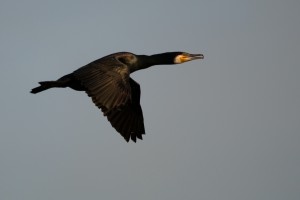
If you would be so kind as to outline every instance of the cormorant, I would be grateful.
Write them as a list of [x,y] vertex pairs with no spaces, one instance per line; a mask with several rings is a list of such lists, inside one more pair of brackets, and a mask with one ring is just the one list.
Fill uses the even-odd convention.
[[95,105],[100,109],[108,119],[113,127],[122,135],[127,142],[131,139],[132,141],[136,142],[136,138],[141,139],[143,134],[145,134],[144,122],[143,115],[140,103],[140,85],[128,76],[135,71],[147,68],[154,65],[159,65],[178,64],[197,59],[202,59],[205,57],[201,54],[191,54],[183,52],[170,52],[152,55],[151,56],[143,55],[137,55],[127,52],[119,52],[104,57],[94,61],[78,69],[73,72],[62,77],[55,81],[47,81],[39,82],[40,86],[32,89],[31,93],[35,94],[51,88],[62,88],[69,87],[78,91],[85,91],[92,99]]

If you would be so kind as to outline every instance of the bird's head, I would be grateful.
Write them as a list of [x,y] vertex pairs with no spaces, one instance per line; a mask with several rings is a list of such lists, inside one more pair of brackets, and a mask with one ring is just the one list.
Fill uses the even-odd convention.
[[174,64],[179,64],[190,61],[197,59],[204,59],[204,55],[202,54],[191,54],[184,52],[174,52],[174,61],[173,59]]

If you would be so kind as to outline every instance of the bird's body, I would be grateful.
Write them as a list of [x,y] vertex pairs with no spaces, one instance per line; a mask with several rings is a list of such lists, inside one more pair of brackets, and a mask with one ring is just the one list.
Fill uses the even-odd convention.
[[180,52],[172,52],[157,54],[151,56],[141,55],[137,55],[127,52],[119,52],[104,57],[94,61],[55,81],[49,81],[39,82],[40,86],[32,89],[31,93],[37,93],[53,87],[62,88],[69,87],[78,91],[85,91],[92,99],[95,104],[107,117],[113,127],[124,137],[127,142],[131,139],[135,142],[137,138],[142,139],[142,135],[145,134],[143,115],[140,103],[140,85],[132,79],[129,75],[138,70],[147,68],[154,65],[171,64],[177,64],[196,59],[203,59],[203,54],[191,54]]

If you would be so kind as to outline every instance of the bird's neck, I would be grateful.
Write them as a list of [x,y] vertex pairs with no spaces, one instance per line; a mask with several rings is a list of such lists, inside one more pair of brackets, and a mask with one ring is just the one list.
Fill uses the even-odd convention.
[[171,57],[166,53],[161,53],[163,54],[155,54],[150,56],[144,55],[139,55],[138,57],[139,63],[137,67],[137,70],[148,68],[155,65],[167,65],[174,64],[173,58]]

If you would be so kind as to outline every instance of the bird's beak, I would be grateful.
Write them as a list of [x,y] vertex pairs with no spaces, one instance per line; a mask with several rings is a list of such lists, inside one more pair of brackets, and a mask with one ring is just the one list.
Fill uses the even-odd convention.
[[190,58],[190,60],[200,59],[204,59],[204,55],[202,54],[189,54]]
[[204,59],[204,58],[203,54],[193,54],[183,53],[185,54],[181,54],[175,57],[174,62],[174,63],[178,64],[194,60],[199,59]]

